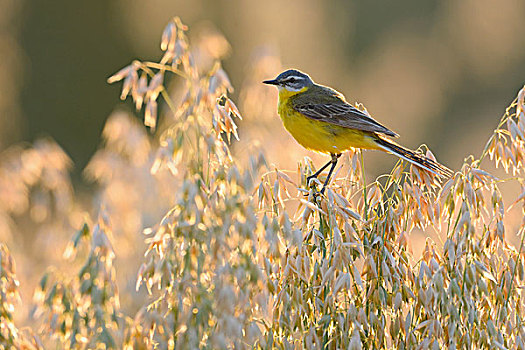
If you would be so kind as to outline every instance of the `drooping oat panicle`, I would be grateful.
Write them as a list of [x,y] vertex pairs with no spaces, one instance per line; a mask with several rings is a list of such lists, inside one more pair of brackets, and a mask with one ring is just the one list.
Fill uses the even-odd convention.
[[[63,250],[68,266],[52,269],[42,277],[35,295],[35,314],[41,325],[45,345],[64,348],[299,348],[392,349],[523,348],[523,285],[525,274],[523,169],[525,122],[523,89],[508,109],[479,159],[470,156],[452,177],[443,182],[399,161],[391,172],[376,179],[366,178],[363,154],[358,150],[347,152],[334,172],[334,181],[323,196],[318,192],[322,179],[306,184],[306,178],[317,170],[308,157],[289,171],[267,163],[259,148],[243,148],[249,159],[244,163],[230,147],[230,137],[240,138],[237,125],[242,115],[228,95],[234,87],[218,60],[224,55],[222,38],[210,36],[190,43],[180,18],[174,18],[162,33],[160,62],[135,61],[107,80],[122,83],[122,97],[131,96],[137,110],[144,108],[144,124],[157,132],[151,134],[133,117],[119,111],[109,118],[103,130],[104,141],[85,171],[98,186],[96,205],[102,208],[96,221],[88,219]],[[53,142],[39,142],[32,148],[18,150],[0,161],[0,235],[19,216],[43,223],[74,204],[67,174],[71,161]],[[13,320],[17,289],[13,259],[5,247],[0,244],[0,308],[0,343],[15,347],[44,348],[36,338],[17,329]],[[270,120],[263,105],[265,96],[251,78],[281,64],[274,55],[263,55],[241,90],[241,108],[247,119]],[[482,166],[486,154],[513,177],[495,176]],[[125,276],[136,272],[136,281],[117,284],[121,268]],[[506,183],[514,183],[516,191],[510,198],[504,190]],[[144,247],[140,257],[133,255],[131,247]],[[432,160],[433,154],[423,147],[422,152]],[[78,214],[70,220],[78,223]]]
[[74,238],[74,242],[68,249],[74,252],[91,239],[88,256],[84,265],[77,274],[67,277],[51,271],[45,274],[35,295],[37,306],[33,315],[39,318],[43,317],[46,329],[60,339],[62,345],[64,349],[85,348],[92,348],[103,344],[107,348],[115,348],[117,343],[118,324],[123,321],[120,312],[119,294],[116,285],[113,263],[115,255],[108,235],[110,234],[108,224],[102,215],[92,231],[85,225]]
[[16,275],[16,268],[14,259],[6,245],[2,243],[0,246],[0,329],[0,341],[3,348],[24,349],[30,349],[39,350],[44,349],[40,338],[29,329],[20,329],[16,326],[14,318],[16,307],[20,305],[21,301],[19,293],[19,282]]

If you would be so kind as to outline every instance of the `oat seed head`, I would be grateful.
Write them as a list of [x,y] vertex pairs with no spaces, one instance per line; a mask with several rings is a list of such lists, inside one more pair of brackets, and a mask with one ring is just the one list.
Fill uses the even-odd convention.
[[[95,207],[86,214],[80,210],[69,179],[70,160],[58,146],[48,139],[3,153],[0,158],[0,234],[7,244],[0,244],[0,342],[15,348],[42,349],[46,347],[81,348],[287,348],[409,349],[414,348],[524,348],[523,304],[525,271],[524,175],[525,95],[523,88],[508,109],[479,157],[468,156],[460,169],[449,179],[441,183],[429,174],[399,161],[390,173],[375,179],[366,178],[361,150],[346,152],[325,195],[319,195],[322,177],[308,188],[305,179],[316,170],[311,158],[302,159],[295,169],[280,169],[267,161],[262,147],[247,147],[248,159],[242,162],[234,147],[245,131],[236,124],[252,119],[269,120],[268,111],[260,103],[267,95],[249,77],[241,86],[239,107],[229,95],[234,88],[220,62],[227,42],[210,34],[195,45],[188,40],[187,28],[177,16],[165,27],[160,44],[162,56],[158,62],[135,60],[108,79],[108,83],[122,83],[121,99],[131,98],[137,111],[144,114],[144,123],[120,110],[109,117],[103,132],[104,141],[84,172],[97,186]],[[21,331],[14,322],[19,288],[13,256],[7,247],[13,240],[14,218],[25,214],[48,231],[64,232],[64,242],[53,242],[64,251],[42,277],[34,293],[33,315],[40,331]],[[269,75],[266,69],[278,70],[280,60],[267,52],[255,58],[253,74]],[[119,289],[119,274],[136,274],[136,280]],[[521,190],[509,196],[501,187],[512,182]],[[415,252],[417,233],[427,235],[420,252]],[[132,249],[143,245],[144,251],[137,258]],[[175,86],[165,84],[172,75],[178,76]],[[421,151],[433,160],[432,152],[423,146]],[[503,168],[493,174],[491,166]],[[41,248],[50,255],[50,247]]]

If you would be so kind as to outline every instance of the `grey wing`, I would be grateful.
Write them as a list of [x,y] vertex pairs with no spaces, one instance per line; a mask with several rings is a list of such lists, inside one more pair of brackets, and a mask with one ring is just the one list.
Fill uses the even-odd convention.
[[310,118],[315,120],[319,120],[346,128],[354,129],[371,132],[381,133],[390,136],[397,137],[398,135],[376,121],[364,112],[347,103],[343,101],[339,103],[301,103],[293,104],[293,108],[297,111]]

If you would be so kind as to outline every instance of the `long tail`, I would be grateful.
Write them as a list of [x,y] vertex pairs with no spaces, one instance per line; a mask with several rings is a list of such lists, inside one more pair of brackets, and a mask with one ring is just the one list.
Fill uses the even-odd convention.
[[392,141],[385,138],[378,138],[374,140],[379,147],[380,148],[385,151],[393,154],[417,166],[433,173],[439,176],[446,177],[450,177],[454,174],[451,170],[441,164],[422,155],[399,145]]

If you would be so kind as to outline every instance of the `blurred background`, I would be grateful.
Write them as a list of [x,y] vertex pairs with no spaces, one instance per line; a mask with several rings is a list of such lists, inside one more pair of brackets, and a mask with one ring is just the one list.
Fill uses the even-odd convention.
[[[177,14],[190,28],[190,35],[206,28],[223,33],[233,49],[223,63],[238,94],[256,54],[267,49],[281,59],[284,68],[295,67],[307,72],[318,82],[333,86],[344,93],[350,101],[362,102],[374,117],[401,135],[400,143],[414,148],[425,142],[441,161],[453,168],[459,166],[464,157],[471,153],[478,154],[502,113],[524,82],[525,44],[521,34],[525,3],[519,0],[491,1],[404,1],[392,3],[377,1],[278,1],[153,0],[148,2],[129,0],[75,2],[60,0],[50,2],[38,1],[4,0],[0,2],[0,45],[2,56],[0,63],[0,148],[44,136],[52,137],[73,160],[75,181],[97,148],[104,121],[119,104],[119,86],[108,86],[106,78],[135,58],[158,59],[160,34],[170,18]],[[306,154],[281,128],[275,115],[275,137],[268,142],[286,145],[292,150],[283,164]],[[387,172],[394,160],[387,156],[368,152],[370,172]],[[250,114],[244,118],[249,125]],[[295,168],[295,161],[288,167]]]
[[[136,58],[158,61],[162,55],[159,46],[162,30],[173,16],[179,16],[189,27],[190,42],[197,42],[202,32],[215,39],[207,43],[228,50],[223,65],[235,88],[232,97],[239,105],[244,118],[239,124],[240,143],[234,145],[234,151],[242,158],[248,151],[243,145],[257,141],[267,154],[267,159],[282,169],[294,170],[304,155],[310,156],[320,166],[327,158],[302,149],[284,130],[276,113],[277,92],[259,82],[274,77],[284,69],[294,67],[309,73],[316,82],[334,87],[345,94],[350,102],[362,102],[376,119],[401,135],[399,142],[412,149],[426,143],[441,162],[456,170],[469,154],[479,155],[504,111],[524,84],[525,44],[522,34],[525,2],[520,0],[410,1],[387,2],[374,0],[295,1],[195,0],[130,0],[52,1],[0,0],[0,151],[6,159],[15,145],[27,145],[39,139],[52,139],[64,150],[65,155],[45,142],[36,144],[42,167],[51,162],[59,171],[45,184],[68,219],[59,223],[47,219],[38,193],[30,199],[31,205],[7,207],[0,202],[0,238],[10,243],[24,280],[23,299],[29,301],[36,282],[48,265],[61,260],[67,241],[86,219],[85,211],[96,217],[97,201],[105,202],[116,225],[115,232],[127,232],[127,239],[120,240],[117,263],[123,266],[120,277],[122,287],[134,292],[137,271],[145,246],[141,230],[159,220],[172,202],[169,180],[157,183],[161,188],[152,189],[148,163],[138,155],[127,155],[136,172],[131,174],[124,165],[118,171],[112,162],[107,170],[117,182],[90,196],[87,190],[93,188],[93,181],[86,180],[84,169],[102,144],[102,131],[109,116],[119,110],[134,114],[137,122],[117,126],[148,150],[153,135],[141,125],[142,113],[136,113],[130,101],[119,101],[121,84],[107,85],[107,78]],[[366,152],[366,170],[373,176],[390,171],[396,158],[379,152]],[[141,301],[124,300],[123,304],[134,313]],[[38,230],[24,221],[28,217],[41,224]],[[73,192],[85,200],[73,206]],[[7,181],[0,193],[14,187]],[[71,168],[72,187],[65,179]],[[136,183],[147,184],[147,188],[137,188]],[[118,111],[116,119],[126,120]]]

